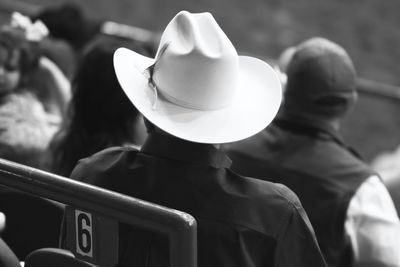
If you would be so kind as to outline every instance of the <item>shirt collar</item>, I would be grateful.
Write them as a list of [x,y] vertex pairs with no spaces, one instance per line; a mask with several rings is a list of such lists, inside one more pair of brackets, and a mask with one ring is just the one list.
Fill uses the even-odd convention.
[[217,168],[229,168],[232,163],[231,159],[224,153],[212,145],[190,142],[172,136],[152,132],[148,136],[140,151],[146,154],[155,155],[176,160],[198,164],[210,166]]
[[274,121],[274,124],[281,128],[288,130],[295,133],[312,136],[317,138],[324,139],[329,139],[334,140],[340,143],[344,143],[343,142],[342,138],[339,132],[327,123],[323,123],[319,122],[317,123],[310,120],[305,120],[299,117],[287,114],[283,114],[278,116]]
[[319,124],[313,123],[309,121],[304,121],[300,122],[295,117],[288,115],[281,115],[274,120],[274,124],[281,128],[294,133],[311,136],[318,139],[330,140],[336,143],[346,149],[355,156],[360,159],[363,159],[361,155],[356,150],[349,146],[344,142],[342,137],[338,131],[332,127],[327,124]]

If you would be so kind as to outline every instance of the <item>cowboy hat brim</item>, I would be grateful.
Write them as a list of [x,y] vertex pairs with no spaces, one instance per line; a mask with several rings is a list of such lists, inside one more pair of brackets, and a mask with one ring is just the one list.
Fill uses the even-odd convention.
[[114,55],[114,67],[117,78],[122,88],[132,103],[148,120],[161,129],[170,134],[182,139],[198,143],[219,144],[238,141],[250,137],[265,128],[274,118],[279,108],[282,96],[281,84],[275,71],[265,62],[252,57],[239,56],[240,76],[236,94],[231,104],[223,109],[208,111],[187,108],[174,104],[163,97],[161,91],[157,89],[158,95],[157,99],[154,90],[150,85],[147,73],[148,67],[154,64],[155,60],[141,55],[131,50],[124,48],[118,48]]

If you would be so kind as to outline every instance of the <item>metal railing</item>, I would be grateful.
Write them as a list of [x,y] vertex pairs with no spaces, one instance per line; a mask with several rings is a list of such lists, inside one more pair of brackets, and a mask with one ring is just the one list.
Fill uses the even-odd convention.
[[0,159],[0,184],[15,189],[31,194],[53,200],[84,209],[94,211],[101,215],[111,218],[123,223],[140,227],[152,231],[162,233],[168,235],[170,242],[170,264],[174,267],[197,267],[197,225],[195,219],[190,215],[186,213],[130,197],[94,186],[76,181],[23,165],[2,159]]
[[375,81],[362,78],[357,79],[357,87],[359,91],[359,92],[370,95],[375,96],[386,98],[390,100],[400,100],[400,87]]

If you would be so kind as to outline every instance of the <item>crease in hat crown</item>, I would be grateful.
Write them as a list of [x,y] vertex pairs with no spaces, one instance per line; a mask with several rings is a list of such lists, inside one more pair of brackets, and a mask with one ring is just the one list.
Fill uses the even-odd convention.
[[186,11],[181,11],[175,16],[167,26],[161,38],[158,53],[165,44],[169,44],[166,49],[157,59],[152,78],[160,94],[169,101],[177,105],[193,109],[204,110],[217,110],[229,106],[234,97],[239,77],[239,58],[237,52],[228,38],[210,13],[190,13]]

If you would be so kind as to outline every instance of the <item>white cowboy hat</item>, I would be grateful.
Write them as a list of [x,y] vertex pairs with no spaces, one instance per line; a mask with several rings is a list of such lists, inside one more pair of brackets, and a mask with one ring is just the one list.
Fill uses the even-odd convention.
[[193,14],[186,11],[181,11],[169,23],[162,35],[156,57],[148,58],[126,48],[118,48],[114,55],[114,66],[116,74],[121,86],[130,100],[143,115],[156,126],[168,133],[182,139],[200,143],[218,144],[232,142],[244,139],[259,132],[269,124],[275,116],[279,108],[281,100],[281,85],[278,77],[274,70],[265,62],[252,57],[239,56],[228,38],[218,25],[210,13],[201,13]]

